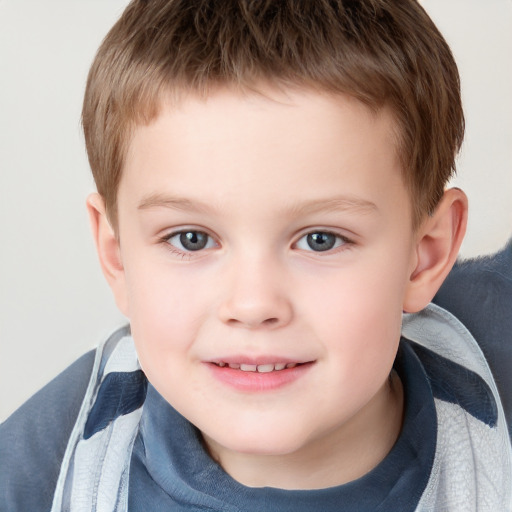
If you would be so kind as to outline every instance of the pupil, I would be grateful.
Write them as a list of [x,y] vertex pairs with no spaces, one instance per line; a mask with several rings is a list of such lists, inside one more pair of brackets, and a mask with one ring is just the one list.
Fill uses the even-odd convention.
[[331,249],[334,247],[336,239],[335,235],[328,233],[312,233],[307,236],[307,242],[309,246],[312,250],[319,251],[326,251]]
[[205,233],[197,232],[185,232],[180,234],[180,241],[183,247],[188,250],[192,251],[196,251],[202,249],[206,246],[208,237]]

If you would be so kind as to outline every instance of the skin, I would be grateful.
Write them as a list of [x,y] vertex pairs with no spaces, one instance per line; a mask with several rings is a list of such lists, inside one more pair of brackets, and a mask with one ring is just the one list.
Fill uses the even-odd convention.
[[[151,383],[178,411],[200,429],[210,453],[232,477],[247,485],[300,489],[328,487],[356,479],[375,467],[388,453],[399,434],[403,412],[403,395],[400,379],[391,371],[399,342],[402,311],[415,311],[427,305],[454,262],[465,228],[467,204],[463,192],[448,190],[436,212],[417,231],[412,231],[411,200],[402,180],[395,148],[393,116],[384,108],[376,115],[351,98],[303,90],[264,90],[265,94],[244,94],[221,88],[204,99],[189,95],[176,104],[164,101],[159,117],[149,125],[136,127],[127,154],[118,193],[118,234],[110,229],[101,196],[90,196],[88,204],[102,266],[122,312],[129,318],[141,365]],[[231,359],[308,362],[295,379],[274,389],[240,390],[218,379],[211,363]],[[205,234],[206,247],[192,251],[183,246],[179,233]],[[320,252],[306,235],[315,233],[335,242],[332,248]]]

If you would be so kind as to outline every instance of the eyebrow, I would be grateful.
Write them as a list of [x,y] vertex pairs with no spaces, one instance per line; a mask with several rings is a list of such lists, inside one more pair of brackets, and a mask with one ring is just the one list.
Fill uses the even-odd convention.
[[[368,213],[377,212],[378,208],[376,204],[368,200],[352,195],[345,195],[309,200],[299,204],[293,205],[289,208],[289,212],[294,215],[304,215],[324,212],[345,211],[351,211],[363,213]],[[154,193],[143,198],[138,205],[138,210],[143,210],[162,207],[188,212],[207,213],[205,214],[213,213],[215,209],[210,204],[197,200],[193,200],[186,198],[158,193]]]
[[292,212],[296,214],[310,214],[323,212],[346,211],[351,211],[363,213],[368,213],[377,212],[378,208],[376,204],[368,200],[352,195],[346,195],[344,196],[336,196],[323,199],[319,199],[307,201],[292,208]]
[[200,201],[179,197],[161,194],[162,193],[155,193],[147,196],[142,199],[138,206],[139,210],[151,209],[152,208],[162,207],[190,212],[195,212],[210,213],[214,209],[208,204]]

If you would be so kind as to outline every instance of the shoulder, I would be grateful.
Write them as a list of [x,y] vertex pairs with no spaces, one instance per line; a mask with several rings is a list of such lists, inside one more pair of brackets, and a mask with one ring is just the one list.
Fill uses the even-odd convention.
[[506,421],[496,383],[482,350],[464,325],[446,310],[434,305],[430,305],[419,313],[404,316],[403,333],[420,363],[429,383],[429,388],[435,403],[437,422],[437,445],[435,451],[435,460],[427,488],[418,509],[433,510],[443,509],[460,510],[470,506],[475,510],[509,510],[512,497],[511,489],[512,475],[512,455]]
[[3,506],[9,511],[26,510],[50,510],[54,490],[63,456],[66,449],[68,439],[79,412],[83,397],[86,391],[95,359],[95,350],[84,355],[38,392],[0,425],[0,494]]
[[488,338],[492,336],[512,336],[512,310],[510,306],[512,299],[512,238],[502,250],[492,255],[458,261],[433,301],[456,315],[469,329],[474,334],[478,334],[477,338]]
[[493,373],[504,407],[512,435],[512,373],[509,368],[512,363],[512,238],[502,250],[493,255],[459,261],[455,266],[436,296],[434,302],[451,312],[467,327],[480,346]]

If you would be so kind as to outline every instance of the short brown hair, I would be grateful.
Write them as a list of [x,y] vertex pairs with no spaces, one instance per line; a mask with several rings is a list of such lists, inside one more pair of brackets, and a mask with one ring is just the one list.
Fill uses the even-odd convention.
[[162,95],[165,91],[191,90],[204,95],[217,85],[232,85],[250,90],[262,82],[311,88],[353,96],[376,111],[384,105],[391,107],[397,126],[397,151],[401,162],[404,181],[411,194],[415,225],[428,213],[432,213],[441,197],[447,181],[455,170],[455,158],[463,139],[464,125],[458,70],[447,43],[418,2],[410,0],[133,0],[107,35],[99,49],[89,73],[84,101],[82,117],[88,156],[99,193],[104,197],[111,222],[117,227],[116,195],[132,128],[138,124],[148,123],[157,115]]

